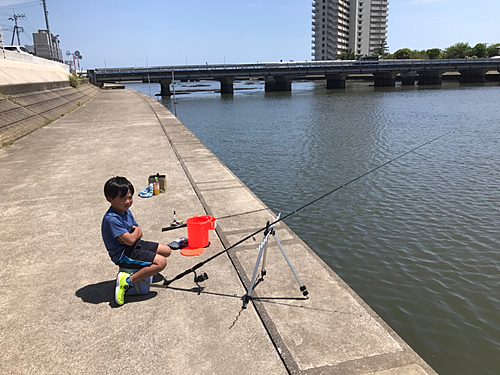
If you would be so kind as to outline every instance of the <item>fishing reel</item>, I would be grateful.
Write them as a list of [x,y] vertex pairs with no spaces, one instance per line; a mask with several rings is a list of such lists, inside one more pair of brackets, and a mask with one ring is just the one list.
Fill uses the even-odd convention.
[[197,285],[200,282],[206,281],[209,278],[207,274],[205,272],[199,275],[196,275],[196,272],[194,277],[194,281]]
[[199,283],[204,281],[208,279],[208,275],[205,272],[199,275],[196,274],[196,271],[192,271],[194,272],[194,282],[198,287],[198,296],[203,291],[204,287],[200,286],[200,284]]

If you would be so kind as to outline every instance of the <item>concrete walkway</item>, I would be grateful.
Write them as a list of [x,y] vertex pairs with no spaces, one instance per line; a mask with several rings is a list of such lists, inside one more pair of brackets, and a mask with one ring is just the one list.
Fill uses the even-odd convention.
[[192,273],[172,283],[169,288],[154,288],[144,297],[126,297],[126,304],[117,308],[114,302],[114,286],[117,269],[110,261],[101,240],[100,223],[108,204],[103,195],[103,184],[110,176],[121,175],[130,179],[137,192],[146,186],[148,175],[158,173],[167,175],[167,193],[147,199],[136,197],[132,210],[147,239],[166,243],[186,234],[185,228],[161,233],[161,228],[169,224],[175,209],[178,218],[209,214],[219,218],[217,232],[211,231],[210,245],[200,257],[184,257],[177,251],[172,254],[163,275],[170,279],[259,229],[274,216],[183,124],[155,100],[131,90],[101,91],[93,100],[75,111],[0,150],[0,250],[2,290],[0,301],[0,374],[121,374],[125,373],[200,374],[434,374],[433,370],[421,359],[331,270],[283,223],[277,224],[277,234],[298,274],[310,293],[310,299],[304,299],[296,281],[273,239],[269,243],[266,278],[255,287],[253,301],[243,311],[241,298],[246,292],[257,258],[261,234],[214,259],[198,270],[209,274],[202,293],[198,293]]

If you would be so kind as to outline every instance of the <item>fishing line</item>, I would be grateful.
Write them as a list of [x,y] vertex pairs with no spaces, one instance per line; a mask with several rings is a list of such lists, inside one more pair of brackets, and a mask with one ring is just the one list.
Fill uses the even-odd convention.
[[[235,214],[229,215],[222,217],[217,218],[218,221],[223,219],[232,218],[243,215],[246,215],[262,211],[271,210],[267,207],[264,208],[246,212]],[[170,225],[172,226],[162,228],[162,232],[167,231],[173,230],[185,227],[187,227],[187,223],[182,223],[184,224]],[[174,210],[174,214],[175,216],[175,212]]]
[[262,228],[245,237],[227,248],[199,263],[187,270],[179,274],[170,280],[165,280],[163,285],[167,286],[173,282],[187,275],[192,272],[194,272],[205,264],[225,253],[261,232],[295,214],[313,204],[357,181],[368,175],[405,156],[437,140],[455,131],[450,131],[439,136],[397,156],[391,159],[386,162],[375,167],[326,193],[313,200],[271,223],[268,222],[265,227]]

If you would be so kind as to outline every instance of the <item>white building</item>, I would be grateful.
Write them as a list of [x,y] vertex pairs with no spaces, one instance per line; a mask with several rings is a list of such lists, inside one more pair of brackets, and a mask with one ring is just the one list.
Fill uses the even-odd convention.
[[359,55],[370,55],[381,46],[387,36],[388,0],[313,0],[313,21],[312,25],[313,35],[313,51],[312,55],[314,60],[334,60],[343,52],[351,51]]

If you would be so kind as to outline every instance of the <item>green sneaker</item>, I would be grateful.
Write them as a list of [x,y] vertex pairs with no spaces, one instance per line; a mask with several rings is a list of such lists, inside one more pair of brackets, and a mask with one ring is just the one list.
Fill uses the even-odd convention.
[[119,306],[124,304],[125,293],[130,287],[126,280],[130,275],[129,273],[123,272],[119,272],[117,276],[116,282],[115,293],[115,300]]

